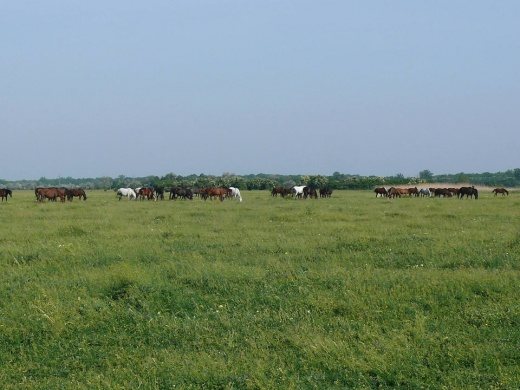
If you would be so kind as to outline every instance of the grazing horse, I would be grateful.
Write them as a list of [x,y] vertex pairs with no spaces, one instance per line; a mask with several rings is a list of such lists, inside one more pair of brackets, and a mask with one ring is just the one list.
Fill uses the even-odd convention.
[[274,187],[271,191],[272,198],[273,197],[277,197],[279,193],[283,198],[285,196],[284,191],[285,190],[281,187]]
[[308,197],[316,199],[318,199],[318,195],[316,189],[309,187],[305,187],[304,190],[304,196],[305,198]]
[[493,189],[492,193],[494,193],[494,196],[497,196],[500,192],[502,195],[503,196],[507,195],[508,196],[509,194],[508,190],[504,188],[497,188]]
[[37,199],[40,203],[45,201],[45,199],[49,199],[49,201],[55,201],[57,196],[57,192],[55,188],[38,188],[34,191],[36,192]]
[[466,195],[466,199],[469,197],[475,197],[475,199],[478,199],[478,190],[473,186],[471,187],[461,187],[458,192],[457,196],[461,199],[463,199],[464,195]]
[[56,188],[57,197],[59,197],[61,202],[65,202],[67,195],[68,189],[67,189],[63,187],[56,187],[55,190]]
[[139,189],[138,194],[140,200],[148,199],[149,200],[156,200],[154,192],[154,189],[150,187],[144,187]]
[[156,199],[159,199],[164,200],[164,188],[160,187],[155,189],[155,193]]
[[205,201],[208,197],[212,200],[216,197],[218,197],[222,203],[227,195],[229,189],[222,187],[212,187],[210,188],[205,189]]
[[0,189],[0,196],[2,199],[2,203],[5,197],[6,203],[7,201],[8,196],[12,197],[12,190],[8,189]]
[[304,186],[293,186],[291,189],[292,196],[295,198],[301,198],[299,199],[305,198],[304,194],[304,190],[308,187]]
[[320,188],[319,191],[320,197],[330,198],[332,196],[332,192],[333,192],[332,188],[328,187],[324,188]]
[[135,192],[132,188],[119,188],[117,191],[117,195],[119,198],[120,201],[123,196],[129,197],[128,198],[128,200],[133,200],[131,199],[137,200],[137,196]]
[[228,196],[229,196],[235,199],[239,199],[239,202],[242,202],[242,199],[241,194],[239,189],[234,187],[229,187],[228,192]]
[[54,202],[59,197],[62,203],[65,202],[65,192],[66,192],[64,188],[59,188],[53,187],[51,188],[39,188],[36,190],[37,194],[37,200],[40,202],[44,202],[46,198],[50,201]]
[[410,192],[408,188],[399,188],[391,187],[388,191],[387,196],[390,198],[401,197],[404,195],[409,195],[411,196]]
[[448,192],[449,190],[453,197],[454,196],[458,196],[459,190],[458,188],[448,188]]
[[66,191],[67,199],[67,200],[72,201],[73,201],[73,197],[78,197],[81,201],[82,197],[84,201],[85,200],[87,199],[85,191],[81,188],[77,188],[79,189],[71,189]]
[[385,187],[378,187],[374,189],[375,195],[376,193],[376,199],[379,196],[383,197],[387,197],[388,193],[388,192]]
[[415,188],[408,188],[408,192],[409,196],[413,196],[412,195],[416,197],[419,197],[419,189],[418,191],[417,187],[413,187]]
[[172,200],[176,200],[178,196],[179,197],[183,199],[186,199],[193,200],[193,190],[189,189],[186,189],[182,187],[175,187],[177,188],[172,188],[170,191],[169,199]]
[[419,193],[421,197],[430,197],[431,195],[430,189],[426,188],[423,188],[419,190]]
[[436,188],[434,191],[434,196],[437,197],[442,197],[440,196],[447,197],[452,197],[452,194],[448,189],[444,188]]

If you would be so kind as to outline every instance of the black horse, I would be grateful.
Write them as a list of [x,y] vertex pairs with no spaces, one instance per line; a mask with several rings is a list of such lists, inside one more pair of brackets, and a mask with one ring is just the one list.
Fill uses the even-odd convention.
[[473,186],[471,187],[462,187],[460,188],[457,196],[460,198],[458,199],[463,199],[464,195],[466,195],[466,199],[469,197],[475,197],[475,199],[478,199],[478,190]]
[[12,190],[8,189],[0,189],[0,196],[3,203],[4,197],[7,203],[7,200],[8,196],[12,197]]

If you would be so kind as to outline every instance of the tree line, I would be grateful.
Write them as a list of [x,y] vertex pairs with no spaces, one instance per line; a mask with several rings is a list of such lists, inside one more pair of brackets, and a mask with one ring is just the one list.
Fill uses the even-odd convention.
[[86,190],[116,190],[123,187],[129,187],[134,188],[144,186],[162,187],[166,189],[179,186],[188,188],[211,187],[234,187],[244,190],[270,190],[275,187],[289,188],[295,185],[307,185],[316,188],[329,187],[333,189],[370,190],[378,186],[418,185],[430,182],[450,184],[465,183],[497,187],[515,187],[520,186],[520,167],[503,172],[465,173],[435,175],[429,170],[422,170],[417,177],[406,177],[401,174],[383,177],[379,176],[365,176],[335,172],[331,176],[317,175],[296,175],[262,174],[237,175],[227,172],[219,176],[202,174],[183,176],[171,173],[161,176],[130,177],[123,175],[113,178],[107,176],[95,178],[74,178],[70,177],[50,179],[43,177],[37,180],[22,180],[14,181],[0,180],[0,187],[9,188],[13,190],[27,190],[39,187],[48,187],[55,186],[71,188],[76,188],[80,187]]

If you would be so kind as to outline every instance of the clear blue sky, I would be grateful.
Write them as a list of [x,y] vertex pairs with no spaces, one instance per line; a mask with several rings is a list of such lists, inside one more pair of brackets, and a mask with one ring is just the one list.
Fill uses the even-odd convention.
[[261,0],[55,1],[0,1],[0,94],[1,178],[9,180],[67,177],[138,176],[174,174],[252,174],[263,173],[329,175],[336,171],[349,174],[388,176],[399,173],[411,177],[428,168],[433,174],[498,172],[520,167],[520,1],[353,1]]

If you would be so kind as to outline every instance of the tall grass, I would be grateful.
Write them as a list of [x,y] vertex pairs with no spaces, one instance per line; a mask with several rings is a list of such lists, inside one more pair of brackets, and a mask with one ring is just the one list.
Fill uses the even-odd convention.
[[7,203],[0,203],[3,230],[0,240],[0,348],[0,381],[5,389],[96,388],[124,389],[217,388],[234,389],[371,388],[474,388],[501,389],[520,388],[520,305],[518,300],[520,244],[518,225],[520,198],[515,193],[503,198],[483,192],[478,200],[410,198],[377,200],[371,192],[336,191],[331,199],[303,200],[272,198],[268,192],[244,192],[244,202],[178,201],[148,202],[118,201],[113,192],[89,192],[87,201],[39,204],[30,191],[14,193]]

